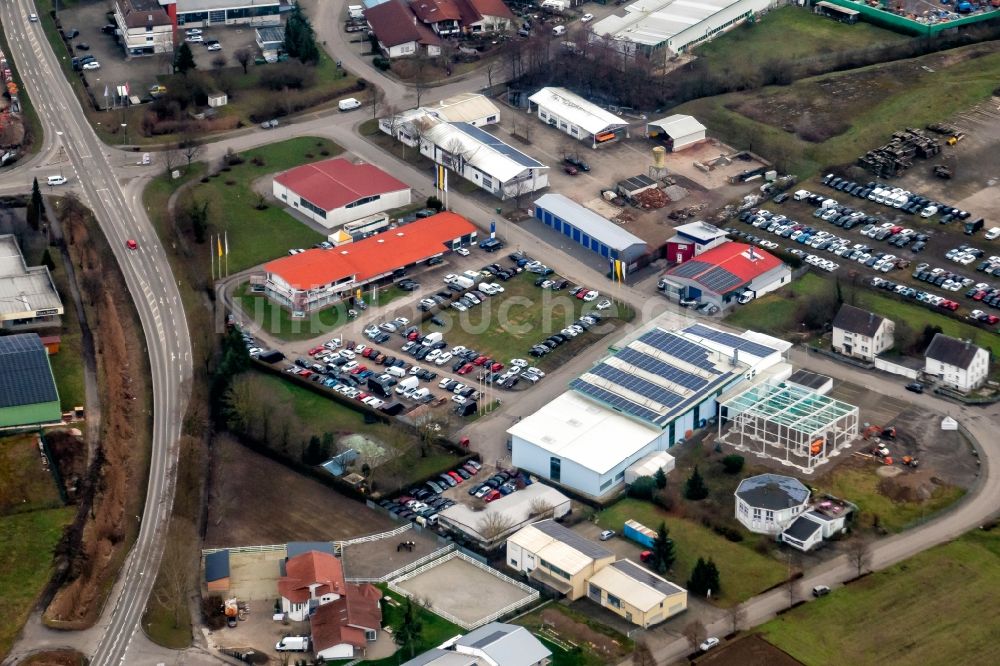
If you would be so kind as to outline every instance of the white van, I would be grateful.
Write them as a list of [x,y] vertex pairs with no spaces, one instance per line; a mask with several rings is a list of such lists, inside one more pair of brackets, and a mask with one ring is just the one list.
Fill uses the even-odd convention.
[[305,636],[286,636],[280,640],[275,646],[275,651],[297,651],[304,652],[309,650],[309,638]]
[[802,189],[795,192],[793,198],[796,202],[804,199],[810,196],[812,194],[807,190]]
[[47,176],[47,186],[56,186],[65,184],[69,181],[66,178],[60,175],[56,175],[52,176]]
[[426,398],[430,395],[430,390],[425,387],[416,390],[412,396],[412,400],[422,400]]
[[362,5],[347,5],[348,14],[349,18],[355,20],[362,20],[364,17],[364,9]]
[[561,36],[565,34],[566,30],[565,26],[557,25],[552,28],[552,32],[553,36]]
[[406,371],[402,368],[394,366],[386,369],[386,374],[398,378],[402,378],[407,375]]
[[346,98],[338,102],[339,111],[344,112],[354,110],[360,108],[362,105],[360,101],[355,98]]

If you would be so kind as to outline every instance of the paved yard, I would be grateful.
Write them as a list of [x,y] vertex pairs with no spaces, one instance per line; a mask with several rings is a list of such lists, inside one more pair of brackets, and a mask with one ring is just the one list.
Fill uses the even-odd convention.
[[279,564],[285,557],[286,553],[284,549],[265,552],[230,552],[230,595],[245,601],[257,601],[252,610],[260,609],[258,613],[265,612],[270,616],[270,605],[277,596],[277,582],[280,577]]
[[[434,533],[412,529],[398,536],[346,546],[342,558],[346,578],[374,578],[384,576],[443,547]],[[397,550],[398,544],[405,541],[414,541],[415,545],[412,552],[405,549]]]
[[529,596],[527,592],[505,581],[462,559],[455,557],[410,579],[397,583],[398,587],[421,599],[430,601],[432,610],[444,611],[469,624],[473,624],[499,610]]

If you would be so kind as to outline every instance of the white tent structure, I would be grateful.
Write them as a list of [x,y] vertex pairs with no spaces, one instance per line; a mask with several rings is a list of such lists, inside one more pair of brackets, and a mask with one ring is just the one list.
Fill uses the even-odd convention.
[[675,460],[673,456],[664,451],[652,453],[637,461],[625,470],[625,484],[633,484],[639,478],[645,476],[653,477],[658,470],[662,469],[665,474],[669,474],[675,467]]

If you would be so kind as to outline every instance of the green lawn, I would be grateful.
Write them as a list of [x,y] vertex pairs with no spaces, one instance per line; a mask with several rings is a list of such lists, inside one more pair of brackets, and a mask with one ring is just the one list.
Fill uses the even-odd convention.
[[326,432],[360,432],[370,428],[364,422],[364,418],[362,414],[328,398],[313,392],[279,376],[262,372],[258,375],[267,387],[275,402],[290,402],[295,413],[311,434],[321,435]]
[[[885,143],[900,126],[900,118],[906,118],[905,126],[921,127],[931,122],[940,121],[989,97],[1000,74],[1000,52],[987,53],[988,46],[971,46],[914,59],[803,79],[788,86],[772,87],[693,100],[678,107],[676,111],[696,116],[721,139],[739,148],[749,148],[776,161],[784,168],[804,179],[831,165],[850,164],[872,147]],[[847,124],[842,132],[818,143],[807,142],[783,128],[799,121],[808,111],[819,126]],[[759,120],[754,120],[737,109],[743,104],[758,113]]]
[[55,267],[52,273],[53,280],[66,308],[62,320],[61,340],[59,353],[49,358],[56,381],[62,410],[67,411],[85,404],[85,385],[81,330],[72,299],[62,255],[53,247],[50,251]]
[[994,653],[997,628],[996,601],[1000,594],[1000,532],[976,530],[948,544],[933,548],[883,571],[871,575],[823,598],[803,605],[762,626],[759,631],[769,641],[809,666],[838,666],[842,664],[891,664],[895,666],[914,666],[994,663],[988,655]]
[[[422,623],[422,632],[419,641],[415,642],[413,654],[419,655],[441,644],[451,638],[467,633],[464,629],[417,605],[414,606],[416,614]],[[401,623],[405,601],[403,597],[389,590],[385,584],[379,584],[385,599],[393,599],[399,605],[394,605],[385,600],[382,605],[383,613],[383,626],[390,626],[395,629],[399,627]],[[400,652],[396,655],[377,660],[363,662],[369,666],[396,666],[402,661],[409,660],[412,656],[407,648],[401,648]]]
[[341,303],[303,319],[293,319],[289,311],[274,304],[262,293],[255,294],[249,291],[249,283],[244,283],[237,288],[234,293],[236,301],[247,315],[264,328],[268,333],[281,339],[290,341],[307,340],[332,331],[348,321],[347,308]]
[[760,69],[763,64],[775,60],[797,61],[804,58],[829,57],[838,52],[852,51],[907,40],[906,36],[862,22],[850,26],[811,13],[808,9],[789,6],[772,10],[761,20],[755,23],[747,23],[715,39],[697,47],[696,54],[708,64],[711,71],[739,73],[747,68]]
[[[835,281],[810,272],[787,287],[737,308],[725,321],[730,324],[780,336],[799,331],[800,325],[797,319],[799,307],[811,297],[835,293]],[[954,337],[971,339],[978,344],[990,349],[994,355],[1000,355],[1000,338],[980,328],[958,320],[919,304],[898,299],[860,285],[853,289],[855,305],[881,314],[897,322],[906,321],[913,330],[919,332],[926,326],[939,326],[944,334]],[[845,300],[849,299],[850,288],[845,287]]]
[[[227,232],[229,245],[228,268],[231,274],[250,268],[285,255],[288,250],[297,247],[308,248],[326,238],[288,214],[278,202],[269,202],[265,210],[256,210],[256,197],[251,189],[254,181],[309,162],[322,160],[341,153],[342,149],[326,139],[311,137],[301,137],[240,153],[244,162],[214,176],[206,183],[198,182],[189,190],[193,201],[209,203],[209,235]],[[209,259],[210,248],[205,245],[205,261]],[[262,160],[262,165],[252,164],[253,159]]]
[[615,530],[621,535],[625,520],[633,519],[656,531],[661,521],[665,523],[676,546],[676,560],[668,578],[684,587],[699,557],[712,557],[720,571],[722,592],[712,600],[718,605],[726,607],[739,603],[783,581],[786,576],[786,567],[781,562],[756,552],[749,542],[734,543],[698,523],[687,519],[675,517],[647,502],[626,497],[598,514],[598,524],[602,527]]
[[[549,603],[539,609],[515,619],[512,623],[526,627],[552,651],[552,666],[603,666],[611,659],[616,663],[633,651],[634,645],[632,640],[612,629],[576,611],[558,603]],[[560,613],[581,626],[607,637],[619,646],[619,653],[607,658],[598,653],[579,636],[573,636],[557,633],[549,626],[544,626],[542,616],[544,611],[554,611]]]
[[62,507],[62,501],[54,478],[49,471],[42,469],[39,463],[39,453],[35,433],[12,435],[0,439],[0,515],[19,513]]
[[901,532],[913,523],[942,510],[960,499],[966,492],[961,488],[947,485],[937,486],[931,498],[923,502],[895,502],[878,491],[879,478],[873,469],[864,470],[842,467],[813,484],[823,493],[827,493],[850,501],[858,506],[860,511],[859,522],[863,525],[869,525],[873,516],[877,515],[881,526],[890,532]]
[[[436,315],[445,322],[443,327],[430,326],[431,330],[440,330],[451,345],[461,345],[478,350],[506,364],[512,358],[527,357],[530,347],[567,326],[586,312],[595,312],[594,303],[585,303],[566,291],[554,292],[533,286],[538,275],[525,272],[502,284],[505,290],[503,294],[487,298],[484,303],[466,312],[460,312],[447,307]],[[537,361],[537,365],[546,370],[558,366],[601,337],[613,331],[621,324],[621,320],[612,318],[617,308],[627,309],[628,305],[614,305],[611,309],[600,312],[603,320],[598,326],[573,339]],[[623,314],[626,319],[631,318],[631,311]],[[490,277],[483,280],[493,282],[495,278]]]
[[53,549],[60,539],[64,528],[70,523],[75,512],[74,507],[63,507],[0,517],[0,617],[5,618],[0,624],[0,656],[6,654],[31,611],[39,594],[51,576]]

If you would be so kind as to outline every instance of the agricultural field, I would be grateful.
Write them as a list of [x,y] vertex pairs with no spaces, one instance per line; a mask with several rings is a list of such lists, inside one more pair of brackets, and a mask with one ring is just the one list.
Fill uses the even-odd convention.
[[825,597],[798,607],[762,626],[759,633],[767,640],[809,666],[852,664],[892,664],[896,666],[925,666],[929,664],[962,664],[987,663],[994,649],[997,626],[994,615],[983,613],[994,607],[1000,591],[1000,532],[994,530],[976,530],[950,543],[930,549],[883,571],[869,575]]
[[1000,54],[993,44],[981,44],[951,50],[921,57],[803,79],[787,86],[772,86],[748,92],[733,93],[694,100],[678,107],[676,112],[694,115],[717,132],[724,142],[768,156],[781,167],[805,179],[831,164],[850,164],[872,147],[883,143],[902,126],[921,127],[931,122],[940,121],[989,97],[996,87],[1000,68]]

